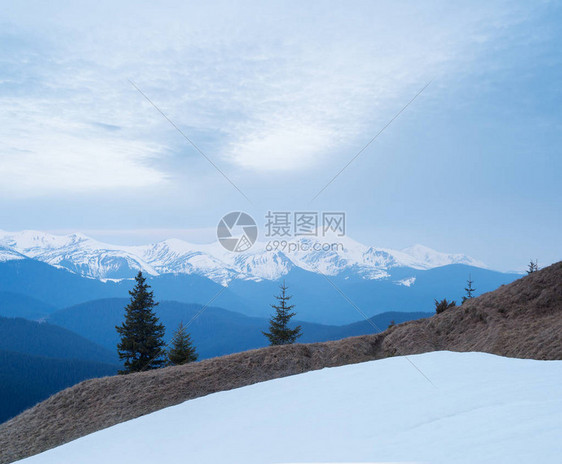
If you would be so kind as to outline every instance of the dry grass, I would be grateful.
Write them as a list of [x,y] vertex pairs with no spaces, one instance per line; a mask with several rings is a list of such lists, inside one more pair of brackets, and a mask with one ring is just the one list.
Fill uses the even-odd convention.
[[89,380],[58,393],[0,426],[0,462],[6,463],[38,453],[101,429],[194,398],[263,381],[323,368],[355,363],[392,356],[439,350],[466,351],[481,351],[514,357],[544,359],[562,359],[562,263],[558,263],[465,303],[462,307],[452,308],[429,319],[408,322],[394,327],[381,334],[356,337],[332,342],[264,348],[208,360],[188,365],[129,375]]
[[418,353],[439,350],[466,351],[481,351],[510,357],[544,359],[562,359],[562,261],[553,265],[479,297],[468,301],[460,307],[452,308],[427,320],[412,321],[401,325],[395,330],[387,331],[382,345],[385,352],[392,352],[393,348],[401,353]]

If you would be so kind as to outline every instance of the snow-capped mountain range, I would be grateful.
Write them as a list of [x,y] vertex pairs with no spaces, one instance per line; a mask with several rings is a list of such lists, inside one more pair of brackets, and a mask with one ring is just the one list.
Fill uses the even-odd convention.
[[[389,277],[388,270],[397,267],[406,267],[416,269],[429,269],[450,264],[465,264],[478,267],[486,267],[483,263],[465,255],[442,253],[420,245],[416,245],[402,250],[394,250],[363,245],[347,237],[339,237],[333,241],[338,244],[325,251],[314,246],[317,241],[306,238],[294,241],[298,246],[298,251],[280,250],[267,251],[266,244],[258,242],[248,251],[240,253],[229,252],[218,243],[206,244],[195,244],[176,239],[170,239],[152,244],[139,246],[122,246],[103,243],[82,234],[56,235],[43,232],[26,230],[19,232],[0,231],[0,262],[28,258],[44,262],[50,265],[65,269],[82,276],[101,280],[130,278],[138,269],[152,276],[164,274],[194,274],[204,276],[224,285],[234,279],[253,280],[275,280],[287,274],[292,268],[300,268],[312,272],[335,276],[344,273],[359,276],[364,279],[377,279]],[[400,284],[408,286],[413,283],[407,279]]]

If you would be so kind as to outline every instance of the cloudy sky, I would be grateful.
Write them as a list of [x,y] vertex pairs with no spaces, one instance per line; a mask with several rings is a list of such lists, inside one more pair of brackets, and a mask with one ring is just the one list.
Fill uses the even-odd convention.
[[[216,224],[225,212],[244,209],[263,224],[266,211],[346,211],[348,235],[367,244],[399,249],[418,242],[442,251],[467,253],[499,270],[522,269],[531,256],[543,264],[562,259],[562,3],[554,1],[519,2],[507,1],[269,2],[99,1],[93,2],[0,2],[0,230],[38,229],[58,232],[81,231],[103,240],[124,243],[140,243],[174,236],[198,242],[213,241]],[[429,83],[423,92],[315,199],[318,192]],[[172,123],[197,146],[206,158],[173,127]]]

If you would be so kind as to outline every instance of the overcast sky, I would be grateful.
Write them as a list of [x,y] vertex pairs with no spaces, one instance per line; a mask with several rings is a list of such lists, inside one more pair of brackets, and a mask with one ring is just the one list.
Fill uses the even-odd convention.
[[[346,211],[348,235],[368,245],[398,248],[420,243],[442,251],[466,253],[500,270],[523,269],[531,256],[543,264],[562,259],[562,4],[554,1],[299,2],[97,2],[0,2],[0,230],[36,229],[59,232],[80,231],[109,242],[138,243],[173,237],[204,243],[214,240],[214,230],[221,216],[232,210],[248,211],[261,224],[267,211]],[[341,175],[314,200],[310,201],[427,83],[432,82]],[[134,83],[248,198],[248,202],[130,83]]]

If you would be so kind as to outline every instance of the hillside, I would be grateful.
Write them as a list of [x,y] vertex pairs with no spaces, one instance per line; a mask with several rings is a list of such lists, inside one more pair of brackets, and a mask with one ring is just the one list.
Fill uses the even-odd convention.
[[[116,348],[118,338],[114,327],[122,322],[126,299],[105,299],[87,303],[56,312],[48,319],[67,328],[45,322],[40,323],[19,318],[0,318],[0,351],[14,352],[9,360],[5,359],[0,368],[13,373],[10,377],[4,374],[0,398],[0,423],[53,394],[84,379],[114,374],[121,363],[118,358]],[[267,342],[261,331],[267,329],[267,319],[253,318],[219,308],[210,307],[195,319],[190,329],[201,359],[267,346]],[[347,326],[327,326],[303,322],[304,342],[338,339],[351,335],[373,333],[373,328],[367,321]],[[180,321],[189,321],[202,310],[201,306],[175,302],[163,302],[157,308],[158,313],[168,329],[166,339],[169,340]],[[43,376],[45,368],[39,359],[17,356],[15,354],[53,358],[59,371],[63,368],[62,360],[69,359],[94,362],[90,364],[84,362],[76,373],[76,365],[69,363],[66,368],[70,374],[56,383],[48,376]],[[389,313],[376,316],[370,321],[377,327],[387,327],[391,319],[399,322],[429,315],[425,313]],[[103,363],[108,367],[100,370],[98,363]],[[21,369],[17,369],[18,361],[22,363]],[[40,384],[43,377],[46,385]]]
[[[190,399],[263,381],[313,370],[399,355],[405,355],[438,350],[467,351],[480,351],[511,357],[545,359],[562,359],[562,262],[553,265],[470,301],[461,307],[454,308],[425,320],[406,322],[377,335],[369,335],[322,343],[272,347],[212,359],[189,365],[130,375],[104,378],[87,381],[57,394],[42,403],[0,426],[0,459],[4,462],[37,453],[101,429]],[[52,421],[53,417],[64,417],[64,420]]]
[[114,353],[69,330],[47,323],[40,323],[19,318],[8,318],[0,317],[0,350],[9,351],[32,355],[64,359],[77,359],[100,362],[111,363],[115,361]]
[[38,320],[53,312],[56,308],[44,302],[31,297],[30,296],[9,292],[0,291],[0,316],[7,317],[20,317],[32,320]]
[[[485,463],[496,464],[501,462],[554,464],[560,462],[559,438],[562,433],[562,361],[548,363],[532,360],[511,359],[480,353],[435,352],[412,356],[411,361],[431,379],[434,385],[428,382],[401,357],[375,361],[306,373],[215,394],[180,404],[95,433],[29,459],[29,464],[66,463],[97,464],[151,464],[157,462],[211,464],[221,463],[260,464],[267,462],[368,462]],[[436,444],[436,436],[446,430],[446,436]]]
[[[45,302],[54,307],[63,307],[82,302],[92,298],[91,295],[96,295],[100,297],[127,296],[127,291],[112,282],[104,282],[84,278],[72,273],[65,269],[61,269],[42,262],[30,259],[19,259],[0,263],[0,291],[21,294]],[[11,312],[13,316],[25,317],[25,313]]]
[[0,350],[0,423],[18,414],[24,410],[47,398],[57,392],[86,379],[114,375],[118,368],[114,365],[91,361],[72,359],[57,359]]
[[[186,323],[192,321],[189,330],[201,359],[219,356],[267,346],[267,340],[262,333],[268,326],[268,318],[251,317],[218,307],[208,307],[201,313],[202,305],[183,303],[172,301],[162,301],[155,309],[158,316],[166,328],[166,342],[171,339],[180,322]],[[104,347],[114,353],[119,338],[114,326],[123,323],[124,309],[129,300],[124,298],[112,298],[92,301],[57,311],[48,317],[49,322],[72,331]],[[306,343],[341,339],[346,337],[374,333],[373,325],[384,331],[392,320],[398,323],[432,315],[427,313],[394,312],[381,314],[371,318],[372,325],[366,321],[362,321],[342,326],[325,325],[299,321],[294,322],[303,326],[303,336],[299,341]]]
[[110,375],[118,372],[113,353],[94,343],[66,329],[46,323],[40,323],[19,318],[0,318],[0,423],[41,401],[53,394],[85,379]]
[[389,354],[410,353],[418,353],[444,349],[458,351],[480,351],[512,357],[542,359],[562,359],[562,261],[548,267],[479,297],[468,301],[460,307],[453,308],[424,321],[411,321],[387,332],[382,345],[383,350]]

